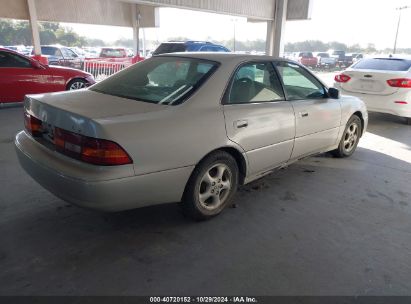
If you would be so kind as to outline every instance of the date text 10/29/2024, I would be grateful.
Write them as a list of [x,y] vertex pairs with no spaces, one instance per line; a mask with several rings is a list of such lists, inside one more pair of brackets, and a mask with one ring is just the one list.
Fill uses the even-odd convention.
[[253,297],[244,297],[240,296],[234,297],[209,297],[204,297],[150,297],[150,303],[258,303],[257,299]]

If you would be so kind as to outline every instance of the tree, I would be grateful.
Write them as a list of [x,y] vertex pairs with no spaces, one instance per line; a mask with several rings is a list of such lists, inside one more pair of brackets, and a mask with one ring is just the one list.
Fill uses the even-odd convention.
[[328,48],[334,50],[347,51],[348,48],[346,44],[335,41],[331,42],[328,43]]
[[367,49],[366,47],[365,52],[370,54],[371,53],[376,53],[377,51],[376,46],[375,48],[375,44],[371,43],[368,43],[367,45]]
[[352,45],[348,47],[348,51],[354,53],[358,53],[362,52],[362,49],[360,45],[359,44],[356,44]]

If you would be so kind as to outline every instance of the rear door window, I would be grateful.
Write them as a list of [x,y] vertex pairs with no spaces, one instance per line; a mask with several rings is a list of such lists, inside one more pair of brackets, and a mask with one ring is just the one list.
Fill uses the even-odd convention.
[[396,59],[374,58],[372,59],[364,59],[355,64],[352,68],[355,69],[380,70],[381,71],[408,71],[411,67],[411,60]]

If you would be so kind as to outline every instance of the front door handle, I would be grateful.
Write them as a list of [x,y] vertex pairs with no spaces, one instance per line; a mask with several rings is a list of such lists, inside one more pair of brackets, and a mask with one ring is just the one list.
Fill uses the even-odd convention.
[[308,112],[307,111],[303,111],[299,113],[301,118],[305,118],[309,116]]
[[240,121],[236,121],[235,120],[234,125],[237,129],[244,128],[248,127],[248,121],[246,120],[238,120]]

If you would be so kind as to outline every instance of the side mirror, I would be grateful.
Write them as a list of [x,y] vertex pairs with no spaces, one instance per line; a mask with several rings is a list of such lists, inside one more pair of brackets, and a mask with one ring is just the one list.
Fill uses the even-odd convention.
[[44,66],[39,62],[35,60],[34,60],[30,62],[32,63],[31,64],[33,68],[38,69],[44,69]]
[[328,94],[330,98],[335,99],[340,99],[340,91],[337,89],[332,87],[328,89]]

